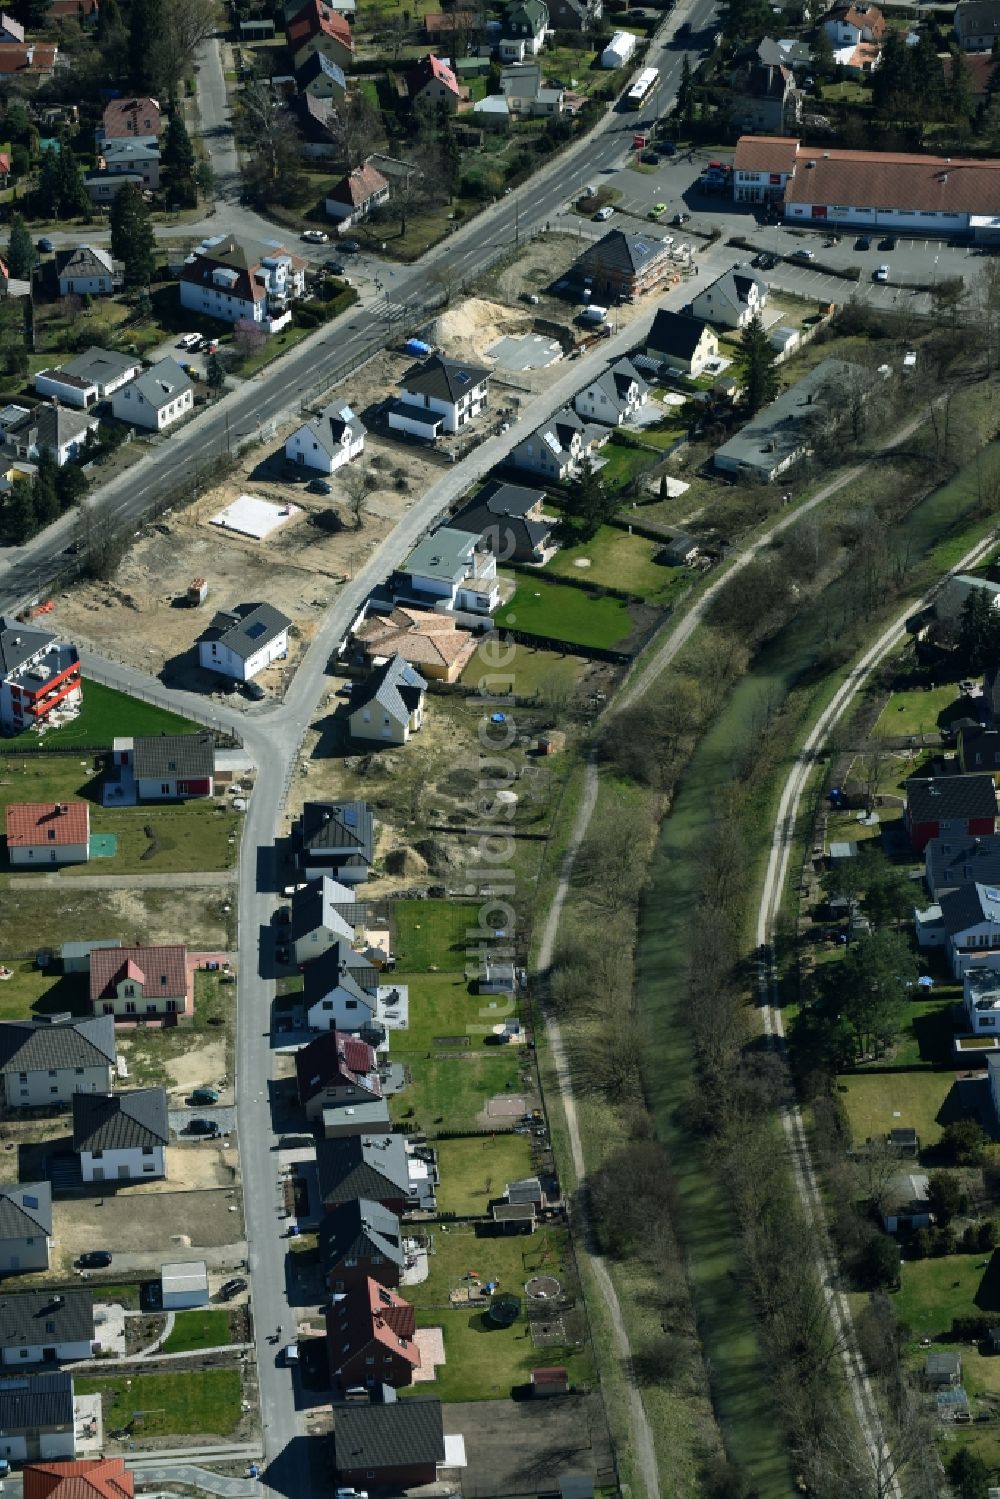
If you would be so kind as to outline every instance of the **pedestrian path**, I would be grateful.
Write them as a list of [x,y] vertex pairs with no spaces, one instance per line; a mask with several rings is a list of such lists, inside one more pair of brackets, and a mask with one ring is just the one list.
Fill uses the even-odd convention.
[[230,885],[235,879],[236,869],[163,873],[137,873],[125,875],[96,874],[92,875],[68,875],[60,873],[49,873],[7,876],[10,887],[44,886],[65,889],[105,889],[220,887]]

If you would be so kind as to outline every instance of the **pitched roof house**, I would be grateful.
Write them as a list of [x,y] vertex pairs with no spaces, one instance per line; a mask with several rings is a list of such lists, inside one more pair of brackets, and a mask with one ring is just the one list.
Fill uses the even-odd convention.
[[79,459],[83,453],[88,434],[98,430],[99,418],[89,413],[46,402],[35,406],[33,410],[4,429],[3,451],[10,456],[35,461],[46,448],[51,453],[58,467]]
[[906,782],[906,805],[903,819],[914,849],[922,851],[931,838],[961,835],[973,837],[996,833],[997,792],[990,774],[974,774],[939,777],[913,777]]
[[22,1499],[135,1499],[134,1475],[125,1468],[125,1459],[120,1457],[99,1457],[66,1462],[54,1461],[34,1462],[24,1468],[22,1475],[23,1489]]
[[573,402],[575,411],[586,420],[606,426],[620,426],[630,421],[648,399],[649,387],[629,360],[623,357],[619,359],[599,376],[577,392]]
[[97,246],[82,244],[66,250],[57,250],[53,258],[54,271],[61,296],[74,295],[110,295],[122,287],[124,270],[122,263],[113,259],[109,251]]
[[967,973],[984,970],[996,972],[1000,968],[1000,891],[996,886],[971,882],[942,895],[939,903],[940,917],[945,936],[945,949],[955,978],[962,981]]
[[79,1156],[84,1183],[154,1179],[166,1175],[165,1149],[169,1139],[169,1128],[166,1093],[162,1087],[155,1087],[114,1094],[73,1094],[73,1149]]
[[300,871],[310,879],[326,874],[343,884],[353,885],[367,880],[374,858],[375,846],[374,819],[370,804],[357,800],[338,802],[307,801],[293,829],[293,842]]
[[608,428],[584,420],[568,405],[554,413],[543,425],[513,448],[508,457],[509,466],[530,473],[557,480],[575,477],[584,461],[609,438]]
[[[6,1463],[23,1463],[30,1453],[44,1452],[52,1459],[73,1459],[76,1449],[73,1378],[68,1372],[37,1374],[31,1378],[0,1378],[0,1456]],[[29,1491],[26,1483],[21,1493]]]
[[60,802],[56,803],[27,804],[9,803],[5,810],[7,855],[11,865],[34,867],[51,867],[73,862],[87,862],[89,858],[90,825],[89,820],[89,804],[85,802]]
[[388,181],[376,167],[369,162],[345,174],[328,192],[325,202],[327,216],[340,221],[340,228],[345,229],[367,217],[370,212],[388,202],[390,194]]
[[348,1404],[338,1409],[335,1436],[335,1462],[338,1482],[344,1485],[370,1485],[398,1493],[436,1482],[437,1467],[446,1461],[442,1408],[439,1400],[415,1397],[402,1400],[368,1404]]
[[[49,1268],[49,1250],[52,1233],[52,1198],[51,1183],[45,1182],[0,1186],[0,1274],[28,1273]],[[10,1429],[3,1423],[2,1402],[0,1398],[0,1456],[2,1452],[3,1435]]]
[[179,277],[180,302],[183,307],[231,323],[246,320],[267,326],[286,311],[291,301],[304,294],[306,261],[288,251],[280,241],[260,242],[227,234],[205,239],[186,259]]
[[363,1101],[382,1097],[382,1088],[374,1048],[365,1042],[344,1032],[329,1030],[298,1051],[295,1056],[295,1062],[298,1096],[307,1118],[312,1121],[320,1117],[326,1104],[352,1100]]
[[590,31],[600,23],[603,13],[603,0],[548,0],[550,19],[550,23],[555,30],[565,30],[583,33]]
[[194,409],[194,385],[189,377],[174,358],[167,356],[131,381],[114,391],[112,398],[112,414],[118,419],[131,425],[158,432],[165,430]]
[[973,836],[962,834],[949,834],[943,837],[932,837],[925,845],[925,879],[932,897],[936,900],[949,891],[970,883],[1000,884],[1000,835]]
[[95,1014],[109,1015],[124,1020],[189,1014],[193,1009],[193,987],[185,946],[178,944],[151,946],[131,946],[114,949],[95,948],[90,955],[89,998]]
[[521,62],[527,57],[535,57],[542,48],[549,23],[549,11],[545,0],[511,0],[501,24],[501,34],[499,44],[499,55],[502,62]]
[[725,272],[714,282],[699,292],[691,301],[692,316],[726,328],[741,329],[766,305],[768,296],[768,283],[747,265],[737,267]]
[[851,378],[853,367],[842,360],[824,359],[748,421],[743,427],[716,450],[713,459],[714,466],[724,472],[753,476],[764,482],[770,482],[810,451],[814,438],[817,397],[835,399],[836,388]]
[[307,57],[295,73],[295,81],[298,91],[321,101],[331,102],[335,105],[343,102],[347,91],[346,75],[341,66],[321,51],[317,50]]
[[361,1384],[370,1389],[380,1383],[396,1388],[411,1385],[414,1371],[421,1366],[420,1352],[415,1340],[416,1322],[413,1307],[393,1290],[368,1277],[364,1285],[348,1293],[337,1294],[326,1310],[327,1344],[331,1373],[344,1389]]
[[634,297],[647,291],[662,281],[672,270],[671,245],[665,240],[620,229],[612,229],[582,254],[575,263],[578,276],[590,278],[595,299],[598,295]]
[[288,461],[324,474],[331,474],[363,453],[367,430],[360,418],[356,416],[351,407],[341,401],[333,401],[298,428],[286,439],[285,456]]
[[718,337],[707,321],[689,315],[661,308],[657,312],[646,339],[645,348],[646,355],[695,378],[704,371],[709,360],[718,358],[719,348]]
[[[397,604],[387,615],[372,614],[354,632],[354,641],[362,648],[369,663],[373,664],[398,654],[417,667],[425,678],[449,681],[456,681],[477,647],[473,634],[456,626],[449,616]],[[463,511],[463,528],[473,530],[473,525],[466,525]]]
[[320,1195],[325,1211],[330,1211],[343,1203],[365,1198],[375,1201],[398,1215],[409,1209],[422,1208],[433,1212],[435,1205],[434,1190],[438,1177],[434,1152],[425,1147],[411,1147],[405,1137],[399,1133],[373,1136],[353,1136],[318,1140],[316,1150],[317,1172]]
[[363,1198],[342,1204],[322,1217],[319,1230],[319,1251],[323,1277],[330,1290],[336,1292],[352,1291],[362,1287],[369,1278],[384,1286],[397,1287],[406,1261],[399,1217],[376,1202]]
[[342,14],[320,0],[307,0],[306,4],[286,23],[287,42],[296,68],[303,66],[317,51],[343,70],[352,66],[354,50],[350,24]]
[[35,390],[42,396],[56,397],[63,404],[85,409],[108,397],[118,388],[137,376],[142,370],[141,360],[136,356],[120,354],[92,346],[83,353],[63,365],[40,370],[34,377]]
[[98,147],[113,139],[123,139],[155,144],[160,134],[162,120],[160,107],[157,101],[148,96],[112,99],[104,108],[101,126],[96,133]]
[[466,531],[478,531],[483,544],[495,553],[499,562],[539,563],[545,560],[557,517],[544,515],[545,493],[542,489],[524,487],[494,480],[489,483],[455,515],[454,522]]
[[355,895],[347,886],[324,874],[306,882],[306,888],[294,891],[290,915],[289,937],[294,949],[296,964],[303,964],[317,959],[339,944],[344,944],[349,949],[355,938],[354,913]]
[[763,62],[758,60],[748,63],[734,71],[730,79],[731,103],[730,122],[737,130],[786,133],[796,129],[802,115],[802,92],[797,88],[792,70],[782,62]]
[[214,788],[215,740],[209,730],[187,734],[116,738],[113,744],[111,770],[117,773],[117,781],[111,784],[126,788],[141,801],[161,801],[211,796]]
[[452,68],[443,60],[431,53],[427,57],[420,59],[407,75],[407,86],[410,98],[415,106],[436,108],[439,104],[443,105],[451,112],[455,112],[462,97],[462,91]]
[[374,668],[363,682],[356,684],[351,697],[349,721],[351,735],[354,739],[397,745],[407,744],[411,733],[419,731],[423,722],[424,700],[427,684],[424,678],[398,653]]
[[57,44],[43,44],[32,41],[23,43],[0,43],[0,76],[18,79],[31,84],[49,78],[55,70],[59,49]]
[[455,434],[486,409],[490,369],[435,354],[406,371],[400,380],[400,395],[388,408],[389,427],[433,441],[443,433]]
[[264,602],[248,602],[217,611],[208,626],[198,638],[199,663],[203,668],[240,681],[249,681],[274,662],[288,656],[288,632],[293,622],[271,605]]
[[955,9],[954,24],[955,34],[962,49],[970,52],[991,51],[994,43],[1000,36],[1000,3],[996,0],[960,0]]
[[117,1057],[113,1018],[101,1016],[83,1019],[59,1018],[0,1022],[0,1084],[6,1106],[10,1109],[68,1104],[77,1091],[102,1092],[110,1090]]
[[95,1336],[92,1294],[87,1290],[69,1289],[57,1293],[47,1290],[8,1295],[0,1299],[0,1361],[3,1365],[20,1367],[27,1364],[61,1362],[89,1359],[92,1355]]
[[877,6],[857,0],[845,0],[845,3],[837,4],[827,13],[822,22],[824,32],[834,47],[855,47],[861,43],[879,43],[884,39],[887,28],[883,14]]

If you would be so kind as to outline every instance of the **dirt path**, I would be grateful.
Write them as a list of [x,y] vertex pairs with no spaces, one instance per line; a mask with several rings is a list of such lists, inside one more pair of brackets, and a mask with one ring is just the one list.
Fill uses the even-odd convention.
[[[594,1249],[594,1237],[585,1187],[586,1173],[570,1067],[558,1021],[549,1013],[546,1017],[546,1028],[568,1131],[575,1174],[580,1187],[577,1203],[582,1239],[588,1254],[588,1259],[609,1314],[615,1354],[621,1364],[627,1384],[632,1450],[647,1498],[654,1499],[661,1492],[652,1433],[635,1374],[630,1345],[616,1291],[603,1258]],[[575,859],[594,810],[598,789],[598,776],[595,762],[591,759],[586,766],[583,797],[564,857],[556,889],[546,917],[537,958],[537,971],[544,972],[548,969]]]
[[219,887],[231,885],[236,877],[236,869],[229,870],[119,875],[70,875],[58,873],[11,875],[8,882],[11,887],[45,886],[66,889],[117,889]]

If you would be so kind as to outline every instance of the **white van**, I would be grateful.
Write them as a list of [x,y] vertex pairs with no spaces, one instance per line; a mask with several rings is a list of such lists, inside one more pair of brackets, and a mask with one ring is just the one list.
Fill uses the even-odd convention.
[[186,351],[190,351],[202,343],[202,335],[195,333],[184,334],[178,341],[177,348]]
[[615,211],[613,206],[609,205],[604,205],[596,211],[593,217],[595,221],[603,222],[609,220],[613,215]]
[[583,309],[580,315],[580,321],[587,324],[596,325],[603,323],[607,316],[607,308],[593,304]]
[[297,1343],[290,1343],[285,1347],[283,1355],[283,1361],[286,1366],[296,1366],[299,1362],[299,1348]]

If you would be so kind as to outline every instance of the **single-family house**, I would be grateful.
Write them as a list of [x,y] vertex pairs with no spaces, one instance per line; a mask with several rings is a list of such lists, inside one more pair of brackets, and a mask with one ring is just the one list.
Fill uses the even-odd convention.
[[382,1089],[374,1047],[356,1037],[336,1030],[330,1030],[319,1036],[295,1054],[296,1077],[299,1102],[310,1122],[318,1120],[328,1104],[352,1101],[363,1102],[382,1097]]
[[6,80],[15,80],[19,83],[34,85],[51,77],[56,69],[59,50],[57,44],[42,44],[31,40],[23,43],[9,42],[0,42],[0,76]]
[[966,52],[991,52],[995,43],[1000,37],[1000,4],[995,0],[959,0],[954,13],[954,31],[960,48]]
[[629,360],[623,356],[576,394],[573,403],[576,413],[586,420],[613,427],[627,424],[646,403],[650,388]]
[[[960,723],[956,732],[956,757],[962,773],[975,773],[982,770],[988,770],[992,773],[1000,771],[1000,727],[985,727],[979,723],[975,728],[966,723]],[[980,703],[985,707],[985,698]]]
[[609,431],[602,426],[585,422],[570,406],[558,410],[540,427],[511,450],[507,460],[510,467],[557,481],[574,478],[582,466],[609,437]]
[[116,738],[113,743],[110,771],[116,774],[117,784],[127,788],[137,801],[185,800],[212,796],[214,788],[215,758],[215,739],[209,731],[199,731],[192,734]]
[[489,369],[435,354],[411,367],[401,378],[399,398],[389,403],[388,424],[391,429],[434,441],[443,434],[455,434],[487,408]]
[[229,234],[206,239],[186,258],[178,279],[181,307],[227,322],[251,321],[270,329],[276,325],[283,326],[292,301],[304,295],[306,260],[289,252],[279,241],[259,242]]
[[163,1178],[166,1174],[166,1149],[169,1139],[167,1100],[163,1087],[154,1087],[113,1094],[76,1093],[73,1097],[73,1149],[78,1154],[84,1183],[111,1183]]
[[387,1097],[362,1100],[345,1099],[328,1103],[323,1107],[321,1115],[322,1138],[331,1139],[360,1135],[371,1136],[390,1133],[392,1128]]
[[369,1278],[390,1289],[398,1286],[405,1264],[405,1254],[399,1217],[376,1202],[361,1198],[343,1204],[322,1216],[319,1232],[319,1254],[323,1278],[329,1290],[335,1293],[351,1293],[363,1289]]
[[287,461],[323,474],[331,474],[344,465],[359,457],[364,450],[366,427],[349,406],[341,401],[333,401],[299,427],[285,441],[285,456]]
[[969,1030],[974,1034],[996,1034],[1000,1015],[1000,972],[982,969],[971,969],[964,974],[963,1006]]
[[123,286],[123,266],[111,256],[110,251],[100,247],[84,244],[65,250],[57,250],[54,256],[54,268],[60,296],[83,295],[98,296],[111,295]]
[[931,1221],[928,1175],[920,1172],[901,1172],[889,1182],[881,1210],[883,1226],[886,1232],[913,1231],[928,1227]]
[[492,479],[453,518],[456,526],[467,532],[478,532],[482,543],[496,555],[498,562],[543,563],[551,551],[551,535],[557,523],[556,515],[544,515],[545,495],[544,490],[519,486]]
[[167,356],[134,379],[115,390],[111,399],[113,416],[131,426],[159,432],[164,431],[194,409],[194,386],[188,375],[174,359]]
[[89,804],[85,802],[8,804],[5,811],[7,856],[11,865],[41,868],[88,861],[90,856]]
[[65,407],[54,402],[45,402],[37,405],[29,413],[5,428],[3,447],[5,453],[12,457],[35,461],[47,448],[59,468],[82,458],[88,434],[97,432],[100,422],[95,415]]
[[[300,872],[309,881],[326,874],[343,885],[355,885],[367,879],[374,859],[375,841],[373,813],[369,804],[363,801],[328,802],[307,801],[293,828],[293,843]],[[293,906],[293,928],[295,923]]]
[[577,277],[590,285],[595,303],[602,298],[633,298],[654,288],[668,277],[673,267],[670,242],[656,237],[613,228],[578,258],[575,267]]
[[[72,1375],[63,1371],[35,1375],[29,1379],[0,1378],[0,1456],[7,1464],[20,1464],[33,1459],[47,1460],[73,1459],[76,1452],[76,1426],[74,1414],[74,1388]],[[30,1492],[22,1475],[23,1493]]]
[[413,1307],[393,1290],[369,1277],[364,1285],[349,1293],[336,1294],[326,1310],[326,1334],[331,1376],[342,1387],[388,1385],[395,1389],[412,1384],[414,1371],[421,1366],[420,1352],[415,1339],[416,1321]]
[[286,23],[286,37],[295,68],[301,68],[317,51],[345,71],[352,66],[354,51],[350,25],[345,16],[322,0],[309,0]]
[[972,836],[960,834],[943,837],[933,837],[925,844],[925,880],[933,900],[939,900],[943,894],[971,883],[1000,884],[1000,835]]
[[845,0],[832,8],[823,19],[822,26],[824,33],[834,48],[855,47],[862,42],[877,43],[883,42],[887,29],[883,14],[877,6],[857,0]]
[[661,308],[657,312],[645,342],[645,353],[648,358],[657,360],[672,369],[693,377],[703,373],[709,361],[718,358],[719,350],[718,336],[708,322],[685,314]]
[[462,97],[462,91],[453,69],[442,59],[431,53],[420,59],[407,75],[407,87],[410,99],[414,107],[436,110],[440,105],[454,114]]
[[199,663],[201,667],[238,681],[250,681],[275,661],[285,659],[288,653],[288,632],[293,622],[268,603],[254,602],[236,605],[231,608],[217,611],[207,628],[198,639]]
[[150,946],[128,946],[115,949],[94,948],[90,957],[89,998],[95,1015],[107,1015],[123,1021],[188,1015],[193,1012],[193,981],[189,968],[186,948],[179,944]]
[[397,601],[419,603],[426,607],[482,615],[492,614],[500,600],[495,554],[482,546],[479,534],[444,526],[419,542],[401,566],[395,593]]
[[956,1386],[961,1383],[962,1371],[960,1354],[952,1352],[933,1352],[926,1355],[923,1372],[925,1384],[932,1389],[939,1389],[950,1386]]
[[372,670],[364,681],[355,684],[352,694],[348,720],[353,739],[400,746],[407,743],[410,735],[422,728],[427,681],[398,653]]
[[22,1366],[37,1363],[59,1363],[90,1359],[94,1351],[95,1331],[92,1294],[83,1289],[69,1289],[58,1292],[43,1290],[9,1295],[0,1300],[0,1362],[5,1366]]
[[966,774],[935,777],[913,777],[906,782],[906,803],[903,821],[914,849],[922,852],[931,838],[974,837],[994,834],[996,830],[996,790],[992,776],[988,774]]
[[501,23],[501,33],[498,45],[499,56],[502,63],[523,62],[526,58],[536,57],[543,46],[549,22],[549,11],[545,0],[512,0]]
[[95,133],[98,149],[113,140],[125,140],[154,146],[159,138],[162,122],[160,106],[156,100],[146,96],[129,96],[111,100],[104,108],[101,125]]
[[[360,989],[363,994],[376,998],[376,1019],[378,979],[377,971],[364,953],[352,947],[348,940],[340,939],[335,941],[325,950],[304,964],[304,979],[303,1002],[307,1015],[316,1018],[316,1030],[326,1031],[332,1029],[328,1019],[343,1008],[351,1015],[348,1001],[355,996],[354,989]],[[324,1008],[328,1000],[333,1007],[329,1010]]]
[[748,266],[735,266],[693,297],[691,307],[691,316],[725,328],[741,329],[763,310],[768,298],[768,283]]
[[[23,1499],[135,1499],[135,1481],[133,1473],[125,1468],[125,1459],[120,1457],[99,1457],[66,1462],[35,1462],[23,1470]],[[51,16],[57,5],[70,4],[73,0],[56,0],[49,12]],[[78,0],[85,11],[91,3],[96,7],[97,0]]]
[[10,43],[25,44],[25,27],[3,11],[0,15],[0,43]]
[[404,1135],[392,1133],[374,1136],[351,1136],[318,1140],[316,1148],[317,1176],[321,1201],[327,1213],[343,1203],[365,1198],[375,1201],[398,1215],[413,1209],[434,1211],[436,1202],[434,1189],[439,1179],[435,1153],[431,1147],[412,1145]]
[[58,640],[56,636],[11,617],[0,616],[0,732],[14,734],[41,722],[57,708],[77,706],[82,700],[79,653],[75,645]]
[[346,76],[342,67],[319,50],[309,55],[295,73],[295,85],[300,95],[306,95],[321,102],[330,103],[335,107],[345,101],[347,90]]
[[124,173],[132,177],[139,176],[145,189],[154,192],[160,188],[160,153],[158,145],[150,145],[130,140],[112,140],[104,145],[98,158],[98,169],[113,176]]
[[943,895],[938,903],[946,953],[955,978],[962,981],[966,972],[980,970],[1000,972],[1000,888],[973,882]]
[[139,358],[91,346],[86,351],[64,365],[39,370],[34,377],[34,386],[39,395],[57,399],[64,405],[85,409],[111,396],[113,392],[138,376],[143,368]]
[[[49,1181],[0,1186],[0,1275],[34,1272],[49,1269],[49,1252],[52,1233],[52,1190]],[[0,1397],[0,1456],[4,1455],[2,1445],[8,1430],[3,1420],[3,1405]]]
[[988,578],[969,573],[964,573],[947,577],[934,600],[934,613],[939,620],[957,626],[970,597],[976,596],[978,600],[984,600],[987,608],[993,610],[1000,608],[1000,583]]
[[760,482],[771,482],[811,450],[818,415],[837,388],[849,379],[854,367],[840,360],[824,359],[749,420],[740,430],[717,449],[713,458],[714,467],[719,471],[755,479]]
[[502,68],[500,84],[502,95],[506,101],[510,114],[531,117],[546,117],[562,114],[565,103],[565,92],[562,87],[545,85],[541,64],[533,62],[513,64]]
[[[475,636],[457,626],[452,618],[435,612],[398,605],[387,614],[372,614],[354,631],[353,640],[363,651],[368,664],[375,665],[398,653],[415,666],[425,678],[451,682],[458,679],[476,649]],[[462,512],[462,530],[476,529]]]
[[326,212],[329,217],[336,219],[340,230],[345,230],[364,219],[374,210],[386,204],[390,196],[389,182],[375,166],[369,162],[347,173],[328,191],[325,202]]
[[289,929],[289,937],[295,962],[300,965],[313,962],[341,943],[349,948],[355,937],[354,917],[356,896],[348,887],[325,874],[307,880],[305,888],[295,891],[292,900]]
[[378,1003],[376,994],[364,987],[350,971],[341,972],[318,960],[306,965],[303,1000],[309,1029],[320,1031],[336,1030],[365,1035],[374,1033]]
[[113,1020],[106,1017],[74,1019],[64,1015],[34,1020],[0,1022],[0,1086],[4,1103],[8,1110],[69,1104],[76,1092],[102,1093],[110,1091],[117,1060]]
[[337,1409],[334,1458],[338,1484],[377,1488],[399,1494],[436,1482],[438,1467],[447,1461],[440,1400],[416,1397],[401,1400],[367,1404],[351,1403]]
[[83,177],[84,185],[92,203],[96,206],[111,205],[121,190],[128,186],[136,187],[141,193],[145,191],[145,181],[141,171],[137,169],[122,170],[115,172],[110,171],[103,165],[94,170],[85,172]]
[[579,33],[588,33],[600,23],[603,13],[603,0],[548,0],[551,27],[556,31],[564,30]]
[[793,71],[782,62],[766,63],[756,60],[736,68],[730,79],[730,123],[736,130],[778,134],[792,133],[799,124],[802,113],[802,92],[796,85]]

